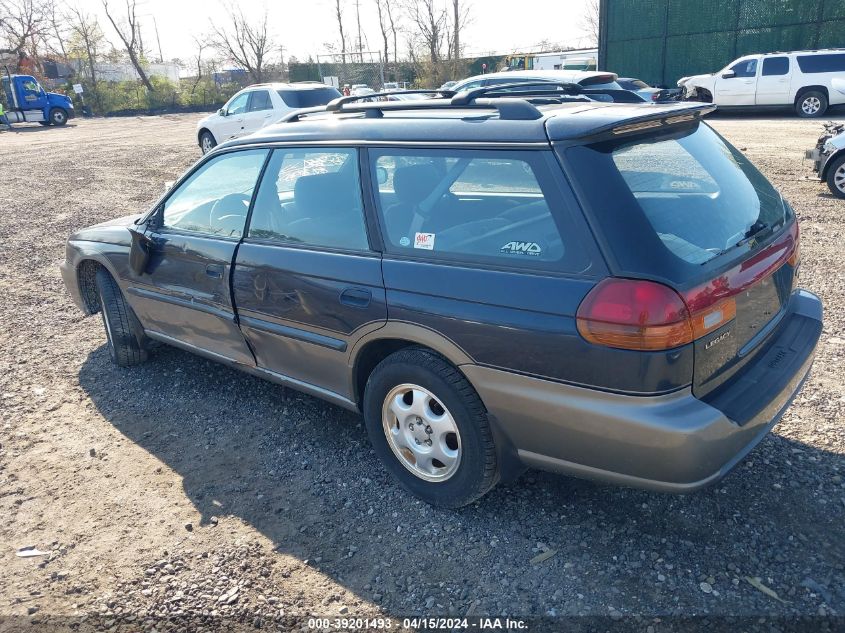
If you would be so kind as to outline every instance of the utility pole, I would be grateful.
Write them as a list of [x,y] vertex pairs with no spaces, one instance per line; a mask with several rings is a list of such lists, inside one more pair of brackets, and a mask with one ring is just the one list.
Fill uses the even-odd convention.
[[355,0],[356,14],[357,23],[358,43],[359,58],[361,63],[365,62],[364,61],[363,56],[363,45],[361,25],[360,18],[360,0]]
[[156,19],[154,15],[152,15],[156,37],[157,42],[159,51],[159,62],[162,63],[164,62],[161,44],[160,40],[159,31],[157,27],[157,23]]

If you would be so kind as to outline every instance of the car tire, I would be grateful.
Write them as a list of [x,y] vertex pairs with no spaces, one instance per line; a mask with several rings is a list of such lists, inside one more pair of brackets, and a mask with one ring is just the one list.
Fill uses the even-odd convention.
[[845,153],[843,155],[834,160],[832,164],[828,167],[827,172],[826,180],[830,190],[836,197],[845,199]]
[[199,141],[200,148],[203,154],[204,155],[208,153],[215,147],[216,147],[217,143],[212,133],[206,130],[201,133]]
[[147,360],[146,337],[140,322],[126,301],[119,287],[114,279],[106,269],[101,267],[96,271],[96,284],[100,301],[101,311],[111,361],[119,366],[126,367],[139,364]]
[[817,91],[808,91],[801,94],[796,101],[795,108],[799,117],[806,118],[814,118],[823,116],[828,107],[828,100],[824,93]]
[[469,504],[488,492],[498,481],[497,454],[485,407],[472,386],[458,370],[441,356],[427,349],[412,347],[396,352],[385,359],[373,370],[366,384],[363,409],[366,428],[375,451],[387,470],[405,490],[434,506],[456,508]]
[[67,113],[64,109],[60,108],[54,108],[50,111],[49,118],[49,123],[56,126],[63,126],[67,123],[68,117]]

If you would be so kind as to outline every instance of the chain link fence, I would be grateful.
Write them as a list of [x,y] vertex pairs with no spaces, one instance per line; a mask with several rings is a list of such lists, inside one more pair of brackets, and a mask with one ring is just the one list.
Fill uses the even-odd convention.
[[600,68],[641,79],[653,85],[673,86],[680,77],[718,70],[734,59],[746,54],[821,48],[845,47],[845,3],[841,0],[709,0],[704,2],[689,0],[601,0]]
[[369,88],[377,92],[383,90],[385,82],[385,72],[384,65],[379,52],[369,51],[359,51],[342,54],[326,54],[317,56],[317,69],[321,81],[334,86],[341,90],[346,86],[352,89],[357,86]]

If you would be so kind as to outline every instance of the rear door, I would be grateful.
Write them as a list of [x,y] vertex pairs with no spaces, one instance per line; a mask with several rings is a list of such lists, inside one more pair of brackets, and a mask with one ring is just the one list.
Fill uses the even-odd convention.
[[253,348],[259,367],[351,399],[347,354],[362,335],[383,325],[387,316],[380,255],[370,249],[363,208],[358,151],[352,148],[275,148],[261,184],[245,238],[238,251],[233,280],[233,290],[241,328]]
[[757,58],[746,58],[735,63],[728,69],[736,73],[731,77],[723,77],[721,73],[716,77],[714,100],[718,105],[735,106],[748,106],[755,105],[756,93],[756,84],[759,64]]
[[762,67],[757,84],[756,104],[761,105],[783,105],[791,103],[790,94],[790,78],[791,72],[789,56],[781,56],[767,57],[762,60]]
[[156,224],[147,231],[154,243],[148,273],[131,280],[127,289],[127,298],[146,329],[164,338],[198,348],[239,364],[254,365],[254,359],[237,325],[230,290],[233,257],[244,230],[248,208],[262,167],[270,150],[259,149],[224,153],[206,161],[175,189],[156,216]]
[[593,384],[597,375],[606,372],[599,356],[585,357],[587,350],[576,329],[575,316],[578,305],[605,269],[595,250],[589,233],[548,151],[527,151],[476,149],[371,148],[368,152],[385,251],[383,267],[390,320],[426,327],[453,342],[478,364],[583,384]]
[[272,100],[269,91],[264,89],[258,89],[251,92],[244,126],[244,135],[253,133],[272,122],[274,113]]

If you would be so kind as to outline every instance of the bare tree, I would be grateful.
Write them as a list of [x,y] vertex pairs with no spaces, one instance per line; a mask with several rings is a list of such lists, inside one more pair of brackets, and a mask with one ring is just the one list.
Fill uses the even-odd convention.
[[393,39],[394,60],[394,64],[398,64],[398,56],[397,31],[394,20],[391,0],[384,0],[384,4],[391,30]]
[[37,61],[38,56],[37,44],[50,34],[49,14],[52,10],[52,0],[0,0],[0,36],[3,42],[0,46],[0,53],[16,55],[18,59],[18,64],[29,55]]
[[335,0],[335,6],[336,16],[340,38],[341,47],[342,63],[346,64],[346,39],[344,31],[341,7],[341,0]]
[[140,28],[136,13],[136,0],[126,0],[126,17],[125,24],[119,25],[112,13],[109,6],[109,0],[102,0],[103,7],[106,15],[123,44],[131,62],[143,84],[150,92],[154,92],[154,88],[147,75],[141,62],[143,55],[143,49],[140,39]]
[[204,38],[194,36],[194,59],[196,66],[196,76],[190,90],[191,97],[193,96],[199,83],[202,79],[203,71],[203,53],[209,46],[208,41]]
[[88,14],[78,6],[69,10],[65,18],[71,33],[70,47],[71,55],[76,53],[79,58],[84,57],[87,62],[83,65],[83,69],[87,68],[87,72],[83,71],[88,77],[92,94],[96,105],[100,110],[102,105],[98,82],[96,64],[100,54],[100,48],[105,44],[105,36],[96,17]]
[[581,30],[584,31],[591,41],[592,45],[598,46],[599,42],[600,22],[600,4],[599,0],[587,0],[578,25]]
[[385,14],[386,12],[383,6],[385,2],[389,3],[389,0],[375,0],[378,15],[380,30],[382,35],[384,50],[384,60],[385,66],[389,61],[389,50],[388,27],[385,21]]
[[260,20],[254,23],[248,22],[241,9],[232,5],[227,6],[229,24],[225,26],[219,26],[212,24],[213,38],[213,44],[221,54],[231,59],[245,69],[255,83],[264,82],[266,73],[265,64],[267,56],[273,51],[277,50],[278,46],[269,35],[268,24],[268,17],[266,9]]
[[405,8],[414,33],[427,52],[429,60],[432,64],[437,64],[442,59],[442,48],[447,21],[446,11],[437,7],[435,0],[406,0]]

